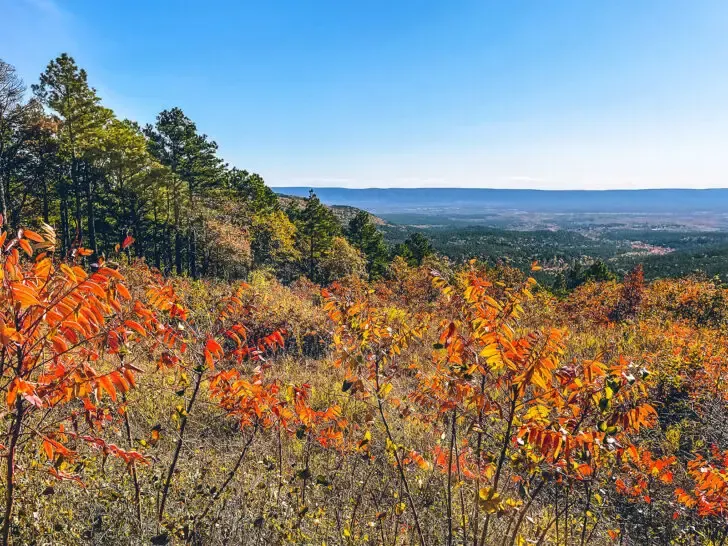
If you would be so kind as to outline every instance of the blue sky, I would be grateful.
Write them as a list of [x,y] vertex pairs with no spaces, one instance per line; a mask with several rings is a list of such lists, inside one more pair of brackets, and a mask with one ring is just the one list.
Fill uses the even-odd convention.
[[162,109],[178,105],[220,145],[221,154],[233,165],[260,173],[270,185],[519,187],[553,188],[728,187],[728,3],[724,0],[516,0],[488,1],[380,0],[198,1],[0,0],[0,12],[5,20],[0,35],[0,57],[14,65],[30,85],[53,56],[65,51],[76,58],[105,102],[120,115],[148,123]]

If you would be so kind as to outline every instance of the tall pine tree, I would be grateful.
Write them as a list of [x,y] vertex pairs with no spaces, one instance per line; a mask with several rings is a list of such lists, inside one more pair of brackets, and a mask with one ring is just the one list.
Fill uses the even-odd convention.
[[320,280],[318,265],[331,246],[334,238],[341,233],[341,227],[336,217],[330,209],[321,203],[321,202],[312,189],[302,208],[292,209],[292,214],[297,230],[297,241],[298,247],[305,261],[306,270],[310,279],[316,281]]
[[388,249],[382,233],[378,230],[372,221],[370,214],[365,211],[359,211],[350,221],[346,231],[346,235],[351,244],[365,255],[366,259],[366,268],[368,276],[372,280],[378,279],[385,274],[388,263]]

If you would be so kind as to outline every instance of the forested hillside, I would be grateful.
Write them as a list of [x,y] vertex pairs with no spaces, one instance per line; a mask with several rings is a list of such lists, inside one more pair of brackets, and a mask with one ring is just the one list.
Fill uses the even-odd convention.
[[[278,198],[258,175],[226,165],[215,145],[178,107],[163,111],[147,126],[114,117],[71,58],[63,55],[52,61],[28,95],[9,64],[0,64],[0,464],[0,545],[238,544],[556,546],[664,544],[718,546],[728,541],[728,288],[702,276],[647,281],[640,263],[618,276],[601,260],[563,273],[559,284],[537,282],[544,269],[501,237],[498,252],[520,262],[469,260],[471,245],[453,260],[442,257],[422,231],[405,232],[389,247],[369,212],[325,207],[314,193],[303,199]],[[583,236],[543,234],[543,241],[583,245]]]
[[125,249],[128,257],[142,258],[166,274],[243,278],[253,269],[265,268],[289,282],[302,274],[323,283],[350,273],[364,270],[375,278],[392,256],[372,223],[380,220],[351,207],[324,207],[315,196],[305,199],[279,199],[257,174],[228,165],[217,153],[217,144],[177,107],[160,112],[155,121],[142,126],[135,121],[118,119],[95,92],[85,71],[65,54],[50,62],[29,95],[11,65],[0,62],[0,207],[9,227],[55,225],[62,255],[81,245],[92,251],[86,262],[108,254],[130,236],[135,242]]
[[639,229],[625,229],[617,226],[604,229],[597,225],[578,230],[561,229],[553,230],[509,230],[478,225],[468,226],[447,225],[435,226],[419,226],[388,224],[381,227],[387,242],[395,246],[418,232],[430,241],[433,250],[457,263],[473,258],[492,265],[503,262],[526,271],[532,261],[537,260],[544,268],[536,276],[543,285],[558,287],[562,283],[563,277],[578,276],[580,270],[600,263],[607,268],[612,276],[622,276],[639,264],[643,265],[646,278],[680,277],[690,275],[701,275],[711,278],[726,279],[728,274],[728,233],[724,231],[661,230],[646,228]]

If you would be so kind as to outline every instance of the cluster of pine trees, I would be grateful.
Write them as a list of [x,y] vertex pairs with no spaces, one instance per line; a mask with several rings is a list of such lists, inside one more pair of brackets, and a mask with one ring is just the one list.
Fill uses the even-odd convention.
[[134,241],[127,251],[169,274],[234,278],[246,275],[253,268],[267,268],[286,281],[302,275],[321,283],[351,274],[377,278],[386,274],[392,256],[400,255],[412,263],[419,263],[432,251],[428,241],[419,235],[390,250],[368,214],[360,211],[345,227],[313,193],[305,200],[292,201],[285,208],[260,175],[230,166],[219,156],[217,144],[177,107],[162,111],[150,125],[119,119],[102,101],[72,57],[65,53],[49,63],[30,93],[12,66],[0,60],[0,210],[10,228],[46,223],[55,226],[64,256],[80,245],[93,251],[92,259],[109,253],[130,236]]

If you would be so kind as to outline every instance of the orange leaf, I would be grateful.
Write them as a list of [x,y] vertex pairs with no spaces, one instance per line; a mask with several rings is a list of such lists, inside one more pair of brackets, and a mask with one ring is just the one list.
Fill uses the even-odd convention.
[[23,236],[31,241],[40,243],[44,242],[44,240],[42,236],[33,231],[24,228],[23,232]]
[[52,337],[52,343],[54,350],[58,353],[65,353],[68,349],[67,344],[63,338],[59,336]]
[[580,465],[579,465],[577,469],[581,476],[586,477],[587,477],[592,475],[592,468],[589,464],[585,463]]
[[127,300],[131,300],[131,296],[128,290],[123,284],[119,283],[116,286],[117,291],[123,298]]
[[113,384],[123,393],[127,392],[130,388],[127,382],[120,372],[114,371],[109,376]]
[[133,374],[131,370],[127,368],[123,368],[123,374],[129,384],[133,387],[137,386],[136,385],[135,379]]
[[21,248],[25,251],[28,256],[32,256],[33,252],[32,248],[30,244],[26,239],[22,238],[17,240]]
[[124,323],[125,325],[138,333],[144,337],[146,337],[147,334],[145,329],[137,322],[132,320],[126,320]]
[[10,385],[6,396],[6,400],[9,408],[12,408],[16,401],[18,393],[18,380],[17,378],[12,381]]
[[54,459],[54,450],[53,446],[49,440],[45,439],[44,438],[42,446],[48,459],[51,461]]
[[11,288],[14,299],[20,303],[22,307],[28,307],[36,305],[42,305],[36,296],[35,291],[28,287],[14,282]]
[[212,338],[208,338],[205,348],[211,353],[215,355],[219,355],[223,354],[222,348],[217,341]]
[[107,392],[113,401],[115,402],[117,398],[116,390],[109,376],[104,375],[98,378],[97,382],[100,388]]

